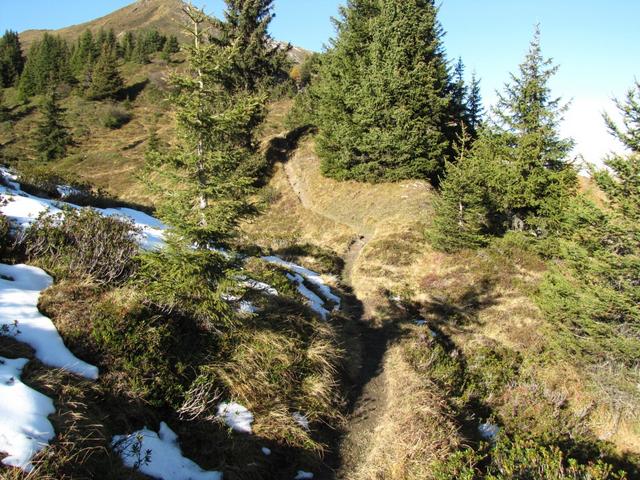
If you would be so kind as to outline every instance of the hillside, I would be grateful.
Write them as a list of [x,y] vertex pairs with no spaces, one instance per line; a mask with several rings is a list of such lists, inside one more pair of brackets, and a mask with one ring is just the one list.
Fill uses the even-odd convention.
[[[87,29],[96,34],[100,29],[108,30],[112,29],[118,38],[128,31],[149,30],[155,29],[166,35],[176,35],[182,42],[186,39],[184,33],[182,8],[184,4],[183,0],[137,0],[131,4],[102,17],[80,24],[74,25],[57,30],[28,30],[20,33],[20,39],[26,53],[31,44],[46,32],[58,35],[70,42],[74,41]],[[299,64],[311,53],[299,47],[293,46],[289,54],[292,61]]]

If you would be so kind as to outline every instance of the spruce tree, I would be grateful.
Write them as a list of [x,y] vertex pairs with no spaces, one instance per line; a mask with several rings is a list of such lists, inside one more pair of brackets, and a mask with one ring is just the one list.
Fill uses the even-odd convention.
[[72,142],[68,128],[64,125],[63,118],[64,110],[59,106],[55,92],[48,94],[41,108],[42,119],[38,125],[35,132],[35,147],[39,160],[48,161],[61,158],[65,156],[67,148]]
[[42,39],[31,46],[19,83],[19,90],[22,97],[29,97],[33,95],[47,93],[61,83],[68,82],[72,79],[71,70],[69,64],[69,49],[67,43],[60,37],[45,33]]
[[70,62],[73,73],[82,81],[86,77],[88,72],[92,69],[94,63],[100,52],[94,39],[91,30],[86,29],[78,39]]
[[395,180],[410,178],[435,178],[442,171],[450,146],[448,138],[450,102],[448,69],[442,46],[442,30],[437,19],[437,8],[433,0],[361,0],[348,2],[337,25],[338,36],[323,62],[317,89],[317,122],[319,130],[317,149],[323,161],[322,168],[325,174],[334,178],[370,181]]
[[24,59],[18,34],[8,29],[0,40],[0,87],[9,87],[17,84],[24,67]]
[[469,135],[473,138],[477,137],[483,123],[484,115],[484,110],[480,87],[480,80],[474,72],[472,76],[466,103],[466,114],[468,121]]
[[559,68],[543,57],[540,45],[540,32],[537,28],[529,50],[519,69],[519,75],[511,75],[511,82],[506,84],[503,93],[499,93],[498,103],[494,111],[498,127],[513,148],[505,164],[510,173],[510,180],[504,200],[504,207],[515,221],[545,217],[548,223],[560,212],[564,199],[574,193],[577,187],[577,174],[568,157],[573,147],[573,140],[560,137],[559,126],[567,106],[562,103],[560,98],[553,97],[548,83]]
[[0,91],[0,122],[6,121],[10,118],[9,111],[9,110],[4,103],[4,92],[1,88]]
[[164,45],[162,52],[162,57],[165,61],[170,62],[173,54],[178,53],[180,49],[177,37],[172,34],[167,40]]
[[253,180],[245,175],[246,164],[251,162],[257,151],[257,142],[254,137],[255,129],[264,119],[266,97],[237,90],[235,86],[239,76],[232,59],[236,49],[232,46],[222,47],[207,42],[205,37],[208,18],[201,10],[186,5],[185,12],[191,22],[193,44],[188,47],[188,74],[172,76],[172,82],[176,92],[172,100],[177,108],[177,118],[180,148],[155,156],[155,167],[164,172],[176,182],[176,189],[170,192],[164,191],[164,201],[159,210],[164,219],[187,244],[207,249],[227,239],[241,220],[252,211],[247,198]]
[[134,57],[134,53],[136,44],[136,38],[133,32],[127,31],[123,37],[120,47],[121,54],[123,58],[126,62],[132,61]]
[[273,84],[276,78],[285,79],[289,66],[286,54],[288,48],[283,48],[275,44],[268,32],[268,27],[274,16],[273,11],[273,0],[225,0],[226,6],[224,14],[224,21],[216,21],[216,27],[220,33],[212,40],[219,45],[227,48],[234,47],[233,64],[235,72],[234,77],[238,78],[238,88],[242,88],[248,91],[255,91],[263,85]]
[[627,155],[616,154],[608,157],[604,162],[611,171],[603,170],[595,172],[594,178],[600,187],[607,195],[612,204],[629,220],[636,223],[640,222],[640,82],[635,81],[634,88],[629,90],[624,101],[615,100],[623,121],[622,125],[616,124],[609,115],[605,114],[604,118],[611,134],[625,146],[629,151]]
[[124,83],[118,69],[116,56],[114,50],[105,44],[91,72],[91,79],[87,93],[88,97],[95,100],[102,99],[115,96],[123,87]]

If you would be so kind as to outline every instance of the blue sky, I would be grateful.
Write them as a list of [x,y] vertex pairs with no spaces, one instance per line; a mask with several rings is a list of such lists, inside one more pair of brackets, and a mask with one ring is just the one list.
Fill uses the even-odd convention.
[[[525,53],[536,23],[541,25],[543,51],[560,65],[560,71],[552,83],[555,94],[573,102],[562,129],[577,140],[579,152],[591,161],[597,161],[607,152],[618,147],[608,135],[601,120],[601,111],[608,110],[613,113],[611,98],[623,96],[636,77],[640,78],[640,32],[636,22],[640,15],[640,1],[634,0],[468,0],[441,0],[440,20],[447,33],[444,40],[447,52],[451,60],[461,56],[469,71],[475,70],[481,78],[485,103],[490,104],[495,98],[494,92],[508,79],[509,72],[515,72]],[[31,28],[58,28],[92,19],[128,4],[130,0],[0,0],[0,31],[9,28],[20,31]],[[338,6],[344,0],[275,0],[276,17],[272,25],[272,36],[305,48],[319,50],[334,33],[330,17],[337,14]],[[223,0],[197,1],[196,5],[206,5],[206,10],[220,16],[223,6]]]

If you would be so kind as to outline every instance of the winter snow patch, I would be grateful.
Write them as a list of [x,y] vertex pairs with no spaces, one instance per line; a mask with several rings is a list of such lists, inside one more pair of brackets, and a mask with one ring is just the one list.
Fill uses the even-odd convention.
[[246,279],[246,277],[240,277],[239,280],[242,280],[241,285],[245,286],[245,287],[256,291],[263,292],[270,296],[278,296],[278,292],[275,288],[270,285],[263,282],[258,281],[251,279]]
[[272,453],[270,449],[266,447],[262,447],[261,452],[266,456],[272,455],[270,454]]
[[328,285],[326,284],[321,275],[296,264],[284,260],[276,256],[269,256],[261,258],[270,263],[276,264],[281,266],[302,276],[308,281],[316,286],[324,298],[332,302],[333,302],[338,309],[341,303],[341,298],[333,293]]
[[201,468],[193,461],[183,456],[178,443],[178,436],[162,421],[158,434],[145,428],[130,435],[113,436],[112,445],[126,466],[130,468],[136,468],[144,474],[160,480],[222,480],[222,473],[214,471],[206,471]]
[[[71,203],[41,198],[22,191],[19,185],[15,180],[16,176],[11,174],[5,169],[0,169],[2,180],[10,186],[5,188],[0,182],[0,199],[8,200],[7,205],[0,205],[0,211],[16,226],[20,228],[26,228],[37,219],[39,215],[47,211],[51,214],[61,213],[61,206],[77,209],[82,208]],[[157,249],[164,246],[164,231],[167,227],[161,221],[142,212],[127,208],[112,208],[110,209],[94,209],[103,215],[108,216],[116,216],[131,219],[142,232],[140,240],[141,247],[147,250]]]
[[299,470],[294,478],[294,480],[305,480],[312,479],[314,478],[314,474],[312,473]]
[[330,314],[328,310],[324,308],[324,301],[312,291],[304,285],[304,278],[300,275],[296,273],[292,274],[288,273],[286,275],[289,280],[296,284],[298,292],[308,300],[310,308],[320,315],[325,321]]
[[48,397],[32,389],[21,382],[20,375],[24,366],[28,363],[28,359],[18,359],[12,360],[0,357],[0,451],[8,454],[1,462],[9,466],[17,467],[29,472],[34,468],[30,461],[34,455],[46,447],[48,443],[55,435],[54,429],[47,417],[55,412],[53,401]]
[[251,424],[254,419],[253,414],[243,406],[237,403],[231,402],[233,403],[221,403],[218,407],[218,412],[217,416],[223,420],[227,426],[238,432],[252,434],[252,429]]
[[478,425],[478,431],[481,437],[485,440],[491,441],[495,441],[495,440],[499,433],[500,429],[497,425],[488,422]]
[[[66,347],[51,320],[40,313],[37,307],[39,297],[42,291],[52,284],[52,278],[39,268],[23,265],[17,265],[11,266],[0,263],[0,328],[9,329],[10,334],[15,336],[16,340],[23,342],[34,348],[37,358],[46,365],[67,370],[78,375],[91,379],[97,379],[99,370],[95,367],[84,362],[73,355]],[[10,277],[14,280],[5,280]],[[10,330],[17,327],[15,331]]]
[[307,417],[303,414],[299,412],[293,412],[292,416],[295,422],[299,424],[303,429],[309,431],[310,429],[309,421]]

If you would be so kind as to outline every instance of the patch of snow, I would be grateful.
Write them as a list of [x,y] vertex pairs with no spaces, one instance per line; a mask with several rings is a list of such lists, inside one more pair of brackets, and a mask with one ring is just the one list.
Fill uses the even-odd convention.
[[252,434],[252,429],[251,424],[254,419],[253,414],[243,406],[237,403],[231,402],[233,403],[221,403],[218,407],[218,411],[217,416],[223,420],[227,426],[238,432]]
[[23,265],[11,265],[0,264],[0,321],[0,326],[7,328],[17,327],[15,334],[16,340],[23,342],[34,348],[36,357],[46,365],[67,370],[78,375],[91,379],[98,379],[98,369],[74,356],[67,348],[51,320],[40,313],[37,307],[39,297],[42,291],[52,285],[53,281],[51,277],[39,268]]
[[[7,204],[0,206],[0,211],[15,225],[20,228],[25,228],[35,221],[39,215],[47,211],[51,214],[61,213],[61,207],[65,206],[76,209],[82,208],[72,203],[42,198],[28,194],[22,191],[18,183],[13,181],[16,178],[5,169],[0,169],[0,174],[11,187],[6,187],[0,184],[0,197],[8,200]],[[131,219],[137,227],[141,229],[140,243],[142,248],[149,250],[161,248],[164,244],[164,231],[168,228],[161,221],[142,212],[128,208],[111,208],[107,209],[94,209],[103,215],[108,216],[116,216]],[[63,189],[68,187],[57,187]]]
[[295,422],[299,424],[302,428],[308,431],[310,430],[310,426],[308,418],[303,414],[299,412],[293,412],[292,416]]
[[241,313],[248,314],[252,314],[257,312],[258,310],[251,302],[247,301],[241,301],[239,305],[239,312]]
[[265,447],[262,447],[261,452],[266,456],[270,456],[272,452],[269,448]]
[[304,278],[300,275],[296,273],[293,274],[287,273],[287,278],[296,284],[297,291],[308,299],[310,308],[320,315],[325,321],[330,314],[328,310],[324,308],[324,301],[316,294],[304,285]]
[[162,422],[158,434],[146,428],[128,435],[113,436],[112,445],[126,466],[130,468],[136,468],[145,475],[162,480],[222,480],[222,473],[215,471],[206,471],[201,468],[193,461],[183,456],[178,441],[177,435],[170,429],[166,423]]
[[500,427],[496,425],[488,422],[478,425],[478,431],[481,437],[486,440],[494,442],[500,431]]
[[427,325],[427,321],[422,319],[419,319],[414,321],[414,323],[418,326],[425,326]]
[[27,358],[13,360],[0,357],[0,451],[8,454],[1,462],[9,466],[17,467],[29,472],[34,468],[30,461],[34,455],[46,447],[55,435],[54,428],[46,417],[56,412],[52,399],[29,387],[20,380],[21,371],[28,362]]
[[299,470],[294,478],[294,480],[307,480],[312,479],[314,478],[314,474],[306,471]]
[[269,256],[261,258],[267,262],[279,265],[302,276],[316,287],[317,287],[323,297],[332,302],[333,302],[338,309],[341,303],[341,298],[333,293],[320,274],[293,263],[292,262],[288,262],[277,256]]
[[277,290],[269,284],[251,279],[239,278],[242,280],[241,284],[247,288],[257,291],[266,293],[268,295],[273,296],[277,296],[279,295]]
[[56,189],[61,198],[65,198],[74,195],[81,195],[82,191],[74,187],[67,185],[61,185],[56,187]]

